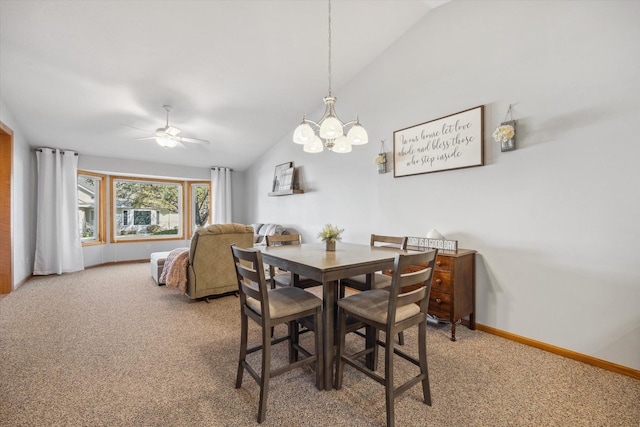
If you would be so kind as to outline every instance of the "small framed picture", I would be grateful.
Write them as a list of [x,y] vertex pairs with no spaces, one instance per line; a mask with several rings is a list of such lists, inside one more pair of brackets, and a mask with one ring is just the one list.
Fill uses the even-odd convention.
[[281,191],[281,187],[283,180],[285,176],[285,172],[289,169],[292,169],[292,162],[287,162],[276,166],[275,170],[273,183],[272,188],[273,192]]
[[283,171],[280,177],[279,190],[277,191],[291,190],[293,187],[294,173],[294,169],[295,168],[291,167]]

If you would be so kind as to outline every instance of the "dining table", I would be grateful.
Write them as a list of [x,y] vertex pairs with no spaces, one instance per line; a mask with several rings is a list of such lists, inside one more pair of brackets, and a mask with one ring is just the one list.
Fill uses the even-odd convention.
[[323,313],[322,317],[323,345],[323,364],[322,368],[323,388],[329,391],[333,386],[335,316],[337,304],[339,280],[363,274],[368,274],[367,281],[371,282],[374,272],[393,268],[396,253],[406,254],[418,252],[411,250],[402,250],[397,248],[338,242],[334,251],[327,251],[325,243],[315,243],[296,245],[286,245],[265,247],[261,249],[264,263],[277,267],[295,274],[303,276],[322,283],[323,291]]

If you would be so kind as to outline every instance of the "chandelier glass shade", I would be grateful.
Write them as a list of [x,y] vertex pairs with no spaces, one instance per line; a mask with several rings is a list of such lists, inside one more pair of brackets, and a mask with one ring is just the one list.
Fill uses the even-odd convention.
[[[368,135],[366,131],[359,121],[358,117],[354,120],[344,123],[338,118],[335,112],[335,106],[336,98],[332,96],[331,91],[331,1],[329,0],[329,26],[329,65],[328,69],[329,91],[328,96],[324,98],[325,107],[325,111],[321,119],[317,122],[308,119],[304,115],[301,123],[295,130],[293,134],[293,142],[302,145],[305,152],[314,153],[322,152],[325,146],[331,151],[338,153],[347,153],[352,151],[352,145],[362,145],[368,143]],[[345,131],[348,127],[348,130],[345,136]]]

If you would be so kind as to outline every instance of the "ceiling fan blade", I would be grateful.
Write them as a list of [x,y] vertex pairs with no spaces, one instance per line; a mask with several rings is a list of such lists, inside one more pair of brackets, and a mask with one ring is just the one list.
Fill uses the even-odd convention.
[[149,137],[145,137],[133,138],[133,140],[153,140],[157,138],[154,136],[147,136]]
[[210,141],[202,139],[190,137],[180,136],[179,135],[178,139],[182,142],[192,143],[204,145],[209,145]]
[[130,125],[122,124],[120,125],[126,127],[127,127],[138,130],[150,133],[152,133],[155,131],[151,130],[147,130],[135,127]]

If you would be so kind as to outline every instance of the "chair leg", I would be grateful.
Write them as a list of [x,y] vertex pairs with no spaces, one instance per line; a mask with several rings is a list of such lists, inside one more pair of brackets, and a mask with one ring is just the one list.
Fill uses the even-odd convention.
[[405,343],[404,339],[404,335],[403,331],[402,331],[398,333],[398,339],[399,345],[402,345],[402,347]]
[[344,363],[342,357],[344,353],[345,343],[346,317],[345,311],[338,307],[338,315],[339,323],[338,330],[338,343],[335,358],[336,369],[335,373],[334,388],[338,390],[342,388],[343,375]]
[[365,356],[366,365],[370,370],[376,371],[378,367],[378,346],[377,342],[379,338],[379,331],[371,326],[367,325],[365,328],[365,348],[368,349],[372,348],[374,350]]
[[294,345],[299,343],[299,327],[298,323],[294,321],[290,321],[288,324],[288,333],[289,337],[288,341],[289,363],[293,363],[298,360],[298,352]]
[[271,354],[271,340],[269,328],[262,327],[262,369],[260,379],[260,397],[258,414],[256,422],[261,423],[264,421],[266,414],[268,394],[270,376]]
[[425,404],[431,406],[431,399],[429,379],[428,370],[427,355],[426,340],[426,320],[419,324],[419,358],[420,368],[421,374],[425,376],[422,381],[423,395],[424,400]]
[[393,427],[394,425],[394,381],[393,365],[394,347],[394,338],[388,329],[385,338],[386,343],[385,354],[385,385],[386,405],[387,427]]
[[315,353],[317,358],[316,361],[316,387],[320,390],[324,390],[325,387],[324,382],[324,376],[323,371],[324,363],[323,348],[323,337],[322,314],[322,307],[320,306],[316,309],[315,320]]
[[244,368],[244,363],[246,362],[247,346],[248,324],[248,317],[243,313],[241,313],[241,340],[237,373],[236,383],[235,387],[240,388],[242,383]]

